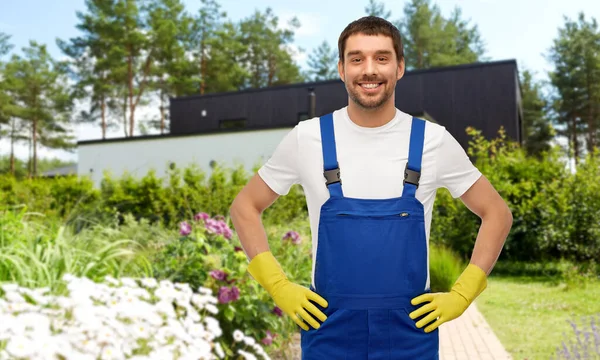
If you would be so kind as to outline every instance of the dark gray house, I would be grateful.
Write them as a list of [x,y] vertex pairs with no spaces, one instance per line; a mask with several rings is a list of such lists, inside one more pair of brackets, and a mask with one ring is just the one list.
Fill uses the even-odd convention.
[[[521,97],[517,64],[515,60],[507,60],[427,69],[406,72],[396,86],[396,106],[402,111],[434,121],[446,127],[466,149],[469,139],[464,129],[469,126],[482,130],[484,137],[495,137],[500,127],[504,127],[508,138],[522,142],[522,120]],[[347,92],[341,80],[332,80],[222,93],[172,98],[170,102],[170,136],[284,128],[288,128],[309,117],[322,115],[347,105]]]

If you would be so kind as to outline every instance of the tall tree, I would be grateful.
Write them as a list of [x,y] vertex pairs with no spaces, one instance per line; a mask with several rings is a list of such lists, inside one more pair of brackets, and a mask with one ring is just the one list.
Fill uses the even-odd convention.
[[7,64],[5,73],[9,89],[15,100],[13,115],[26,122],[31,135],[32,159],[32,175],[37,176],[37,150],[39,145],[56,149],[71,149],[76,145],[72,142],[74,138],[69,132],[69,125],[72,108],[72,99],[67,81],[67,70],[65,64],[54,60],[49,54],[45,45],[41,45],[34,41],[30,41],[29,47],[23,48],[24,57],[13,55],[11,62]]
[[462,19],[460,9],[456,7],[450,19],[443,18],[439,7],[428,0],[412,0],[404,6],[404,17],[397,22],[404,39],[406,69],[420,69],[441,66],[448,66],[479,61],[484,54],[484,45],[481,39],[476,25],[470,26],[468,21]]
[[118,91],[116,87],[117,80],[115,76],[117,67],[123,66],[120,56],[111,56],[112,40],[111,15],[115,1],[93,0],[85,0],[86,12],[77,11],[76,15],[80,22],[75,27],[82,32],[82,35],[65,41],[57,38],[57,45],[71,60],[71,73],[76,83],[74,87],[75,95],[78,100],[87,100],[90,105],[89,110],[83,110],[76,119],[78,123],[100,123],[102,139],[105,139],[107,130],[119,126],[117,120],[109,115],[109,104],[113,103],[112,99]]
[[600,135],[600,37],[596,20],[592,18],[588,23],[584,14],[580,13],[576,22],[566,17],[564,27],[559,28],[559,35],[554,41],[549,53],[549,59],[554,63],[554,70],[549,73],[550,78],[555,91],[554,101],[555,121],[563,129],[562,134],[568,138],[570,150],[576,163],[585,154],[584,150],[591,151],[598,146]]
[[[0,130],[2,130],[2,126],[8,124],[10,119],[9,109],[12,98],[8,92],[8,90],[6,87],[6,82],[4,72],[4,62],[2,61],[2,57],[9,53],[13,46],[10,42],[10,35],[0,32]],[[1,132],[0,134],[0,140],[2,137]]]
[[309,69],[308,73],[312,81],[335,79],[338,75],[337,65],[338,59],[338,55],[336,50],[332,49],[325,39],[314,51],[313,53],[309,55],[308,62]]
[[147,5],[148,26],[151,30],[152,36],[151,40],[155,49],[154,63],[152,75],[152,88],[158,91],[160,120],[157,125],[151,122],[147,125],[153,128],[159,127],[161,133],[165,133],[167,116],[166,112],[167,108],[168,96],[180,96],[194,93],[197,86],[197,74],[194,60],[185,54],[195,49],[191,46],[193,18],[185,12],[185,5],[179,0],[154,0]]
[[15,117],[15,97],[10,88],[8,78],[9,75],[5,68],[7,66],[1,58],[8,54],[14,46],[10,42],[11,35],[0,32],[0,140],[7,137],[10,143],[9,168],[9,172],[14,175],[15,173],[15,163],[14,146],[16,142],[26,140],[26,137],[22,135],[24,131],[23,122]]
[[385,5],[384,3],[379,1],[373,0],[369,0],[369,2],[365,9],[366,14],[370,16],[374,16],[382,18],[388,20],[391,16],[391,11],[386,10]]
[[203,77],[205,80],[205,93],[209,93],[242,90],[247,87],[250,82],[251,72],[249,67],[244,62],[248,55],[247,53],[248,49],[243,40],[239,25],[231,21],[226,21],[217,29],[214,35],[207,40],[207,58]]
[[207,80],[209,77],[209,66],[211,46],[214,42],[217,32],[221,27],[223,21],[227,14],[223,11],[221,11],[221,7],[216,0],[201,0],[201,6],[192,26],[192,44],[197,53],[196,56],[199,64],[200,84],[200,94],[205,94],[207,87]]
[[243,63],[247,64],[250,75],[248,85],[253,88],[298,82],[303,80],[298,66],[293,60],[289,46],[294,41],[294,29],[298,28],[300,24],[296,17],[289,22],[291,29],[280,29],[278,17],[273,14],[272,8],[267,8],[264,13],[257,11],[240,22],[240,32],[242,43],[247,48],[246,56],[241,59]]
[[521,74],[520,82],[521,84],[521,92],[523,115],[523,129],[524,147],[529,155],[540,156],[544,151],[548,151],[551,147],[550,143],[555,134],[548,115],[549,111],[549,103],[542,92],[542,84],[534,79],[532,72],[528,70],[524,70]]

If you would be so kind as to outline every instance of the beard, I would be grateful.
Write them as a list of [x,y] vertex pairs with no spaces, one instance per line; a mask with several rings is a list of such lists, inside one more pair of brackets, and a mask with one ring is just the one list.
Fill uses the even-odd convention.
[[[381,79],[365,78],[354,81],[350,86],[346,81],[346,88],[350,98],[353,102],[363,109],[368,110],[374,110],[379,108],[387,102],[394,93],[394,88],[389,86],[389,81]],[[359,85],[359,81],[365,81],[381,82],[383,83],[379,86],[384,88],[376,94],[372,94],[364,93]]]

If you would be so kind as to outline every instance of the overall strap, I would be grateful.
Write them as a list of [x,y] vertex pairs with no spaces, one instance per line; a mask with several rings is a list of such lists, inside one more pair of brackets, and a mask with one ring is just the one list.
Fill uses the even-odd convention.
[[416,191],[418,187],[421,173],[421,166],[424,138],[424,132],[426,124],[424,120],[413,117],[411,128],[408,161],[405,169],[403,185],[404,185],[402,197],[415,197]]
[[341,182],[340,171],[337,160],[333,121],[333,114],[329,113],[320,117],[320,123],[322,146],[324,166],[324,174],[326,186],[327,186],[331,197],[343,197],[343,194],[341,186]]

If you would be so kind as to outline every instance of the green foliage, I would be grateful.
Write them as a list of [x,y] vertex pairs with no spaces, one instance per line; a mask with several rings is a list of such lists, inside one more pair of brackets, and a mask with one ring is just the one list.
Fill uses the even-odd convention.
[[[502,129],[496,139],[486,140],[478,130],[466,129],[472,138],[468,152],[474,159],[475,164],[488,179],[508,204],[513,214],[513,225],[501,255],[501,259],[528,261],[538,261],[564,258],[568,260],[582,261],[600,258],[600,234],[597,220],[600,215],[600,171],[598,166],[599,158],[597,153],[591,154],[580,165],[575,173],[571,173],[562,159],[560,148],[554,147],[538,156],[528,156],[525,150],[507,139]],[[453,199],[447,190],[438,191],[434,209],[431,233],[432,241],[447,246],[457,252],[463,260],[469,258],[478,233],[481,220],[467,209],[459,199]]]
[[[167,279],[174,282],[188,283],[194,289],[201,286],[209,288],[219,297],[218,312],[215,316],[219,321],[226,337],[230,337],[235,329],[244,329],[245,333],[257,339],[264,339],[268,331],[275,335],[275,345],[290,341],[290,337],[296,330],[292,321],[286,317],[280,317],[273,312],[275,305],[268,294],[246,271],[248,261],[237,236],[227,237],[224,233],[208,231],[217,224],[222,228],[228,228],[225,217],[217,215],[210,219],[204,220],[197,216],[185,222],[181,236],[177,238],[173,237],[167,242],[159,245],[158,251],[153,257],[154,276],[158,279]],[[272,251],[292,281],[309,285],[311,270],[310,241],[297,245],[283,239],[282,227],[269,227],[267,231]],[[229,296],[225,293],[232,290],[238,291],[239,295]]]
[[127,237],[117,229],[95,226],[76,235],[70,227],[48,219],[44,222],[30,220],[45,215],[29,212],[24,208],[0,210],[0,282],[10,281],[26,287],[49,287],[54,293],[64,291],[62,276],[67,273],[77,276],[84,276],[94,280],[101,280],[108,275],[118,277],[133,274],[140,276],[151,274],[150,264],[144,254],[143,249],[139,243]]
[[564,18],[564,26],[558,29],[558,35],[554,40],[548,57],[554,66],[554,70],[549,72],[550,83],[555,90],[553,102],[554,112],[554,120],[560,128],[560,134],[567,137],[569,150],[577,161],[600,144],[599,130],[600,126],[600,113],[597,108],[600,101],[600,48],[600,32],[596,18],[586,19],[585,14],[581,10],[575,19]]
[[443,246],[433,245],[430,248],[430,287],[432,292],[445,292],[449,291],[466,266],[454,252]]

